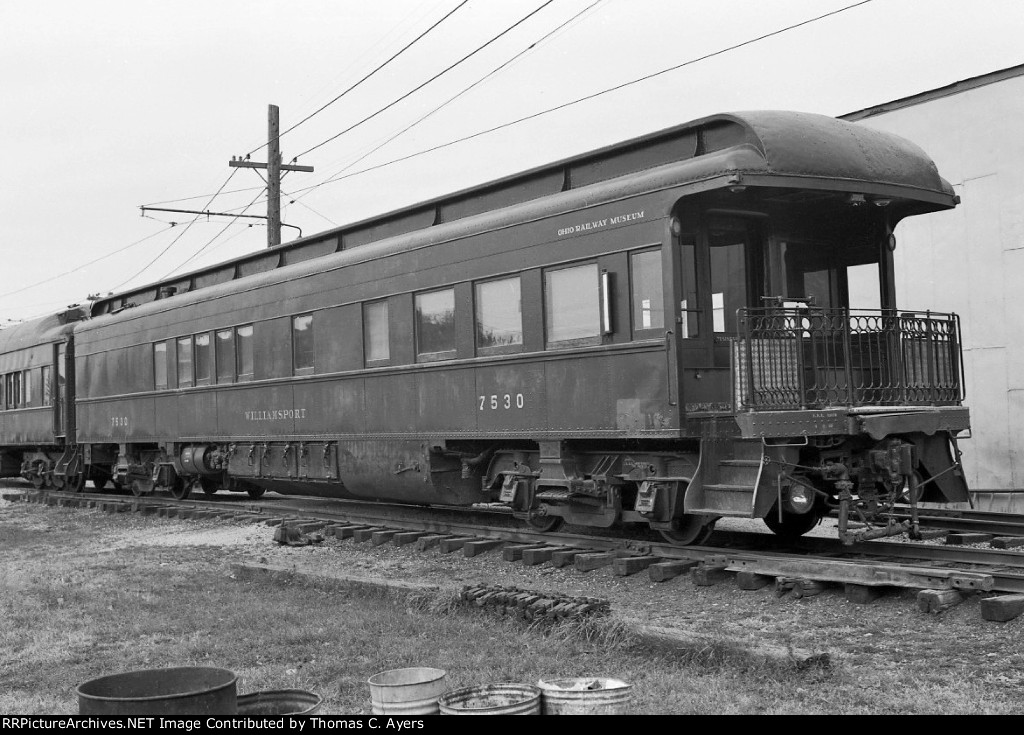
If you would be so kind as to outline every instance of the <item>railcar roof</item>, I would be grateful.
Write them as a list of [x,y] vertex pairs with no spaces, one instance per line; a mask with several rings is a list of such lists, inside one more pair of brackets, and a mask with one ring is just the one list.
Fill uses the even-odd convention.
[[0,330],[0,355],[43,344],[61,341],[65,335],[72,331],[73,325],[62,315],[51,315],[41,318],[20,323]]
[[[730,173],[772,178],[815,179],[852,187],[859,183],[898,187],[909,198],[927,202],[930,209],[948,208],[956,204],[952,187],[940,176],[933,161],[915,144],[895,135],[818,114],[784,111],[749,111],[715,115],[570,158],[261,251],[168,280],[98,300],[93,307],[93,316],[116,311],[128,304],[141,304],[157,300],[159,291],[170,286],[178,293],[198,290],[411,233],[430,231],[432,236],[466,229],[450,225],[479,221],[479,215],[502,212],[560,194],[586,190],[597,196],[645,172],[672,164],[676,185]],[[734,156],[721,156],[724,151],[736,151]]]

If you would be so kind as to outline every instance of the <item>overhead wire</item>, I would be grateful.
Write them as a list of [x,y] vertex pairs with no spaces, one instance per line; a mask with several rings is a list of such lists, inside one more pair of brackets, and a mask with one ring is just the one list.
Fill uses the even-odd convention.
[[165,223],[167,226],[130,244],[84,263],[79,264],[68,270],[48,277],[42,280],[11,291],[5,291],[1,297],[7,297],[15,295],[54,281],[93,265],[113,256],[122,253],[155,237],[166,232],[176,226],[178,223]]
[[[376,74],[436,28],[470,1],[464,0],[463,1],[394,54],[341,93],[322,106],[279,134],[279,138],[294,130],[339,100]],[[203,198],[210,195],[204,194],[175,199],[153,202],[145,206],[151,206],[189,201]],[[261,187],[247,187],[222,193],[228,194],[248,192]],[[268,145],[268,141],[249,151],[248,155],[252,155]]]
[[[466,5],[469,0],[463,0],[457,6],[429,27],[401,49],[341,93],[322,106],[279,134],[282,137],[322,112],[375,75],[393,61]],[[251,151],[248,155],[257,152],[268,145],[269,141]]]
[[[605,0],[597,0],[559,25],[515,55],[476,81],[425,114],[401,130],[387,138],[371,149],[346,165],[338,173],[342,173],[379,150],[424,121],[457,99],[491,78],[554,35],[592,10]],[[301,203],[300,198],[311,193],[314,189],[309,189],[296,197],[295,202]]]
[[551,4],[555,0],[547,0],[543,4],[500,33],[430,78],[373,113],[323,141],[300,153],[295,160],[316,150],[374,118],[410,96],[458,66],[490,45],[508,33]]
[[242,208],[241,212],[237,213],[220,231],[197,251],[192,255],[162,277],[160,280],[165,279],[182,269],[184,266],[195,259],[205,251],[233,225],[236,224],[241,215],[254,205],[259,198],[263,195],[261,191],[246,205]]
[[805,20],[689,60],[673,66],[638,78],[514,120],[435,146],[350,173],[333,177],[317,184],[295,190],[293,194],[308,192],[331,183],[357,176],[408,160],[470,140],[579,104],[700,62],[825,19],[838,14],[870,3],[875,0],[862,0],[845,7]]
[[[510,64],[514,60],[547,38],[593,6],[588,7],[525,50],[399,132],[343,169],[342,173],[317,184],[295,190],[292,195],[304,195],[325,185],[364,174],[498,131],[623,89],[717,56],[725,54],[781,34],[815,23],[844,12],[873,2],[873,0],[860,1],[694,58],[681,63],[520,118],[441,144],[347,174],[343,172],[451,102]],[[418,86],[351,126],[299,154],[303,156],[327,144],[392,107],[467,60],[551,4],[552,0],[548,1],[479,47]],[[145,266],[132,276],[116,286],[115,290],[141,275],[178,242],[201,215],[197,215],[173,241]],[[401,53],[469,1],[465,1],[400,51]],[[340,98],[354,87],[351,87],[333,100],[285,131],[290,131]],[[223,185],[211,197],[204,210],[221,194],[237,170],[235,168]],[[176,268],[173,273],[195,258],[222,234],[223,230],[196,253]],[[383,64],[357,83],[361,83],[383,66]],[[325,219],[330,220],[303,203],[303,205]],[[257,196],[243,211],[256,202]],[[396,53],[385,64],[396,58]],[[235,191],[252,191],[248,188]]]
[[[117,290],[126,284],[134,280],[148,269],[174,246],[203,215],[198,213],[184,228],[180,234],[176,237],[153,258],[144,266],[133,275],[116,285],[112,290]],[[234,167],[225,181],[221,186],[210,198],[202,209],[207,210],[212,203],[223,191],[239,169]]]

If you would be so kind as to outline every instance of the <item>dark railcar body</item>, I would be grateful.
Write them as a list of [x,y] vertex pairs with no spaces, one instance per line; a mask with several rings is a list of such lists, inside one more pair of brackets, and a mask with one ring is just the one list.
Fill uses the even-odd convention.
[[[165,486],[181,497],[193,487],[307,492],[428,504],[503,501],[533,524],[641,522],[680,542],[699,541],[722,515],[765,517],[778,532],[799,533],[835,502],[851,513],[909,497],[967,498],[954,436],[969,426],[962,399],[958,324],[953,316],[898,312],[893,285],[892,230],[902,217],[955,206],[953,191],[918,147],[892,136],[813,114],[762,112],[717,116],[215,267],[95,303],[94,318],[76,329],[77,445],[84,461],[143,493]],[[850,296],[864,293],[871,302],[862,314]]]
[[74,433],[74,407],[73,388],[67,379],[73,368],[73,328],[75,322],[85,318],[87,311],[83,308],[73,307],[63,313],[26,322],[0,330],[0,477],[23,476],[37,486],[63,484],[62,476],[53,476],[66,447],[66,436]]

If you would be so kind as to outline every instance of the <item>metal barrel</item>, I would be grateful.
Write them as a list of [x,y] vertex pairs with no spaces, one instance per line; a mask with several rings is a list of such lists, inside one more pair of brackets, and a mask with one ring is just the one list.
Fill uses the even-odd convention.
[[594,677],[585,678],[548,678],[539,680],[538,685],[542,692],[542,710],[545,715],[601,714],[625,714],[633,686],[617,679]]
[[531,685],[511,683],[497,683],[488,685],[467,687],[450,691],[441,696],[439,700],[439,709],[441,715],[540,715],[541,689]]
[[237,697],[237,714],[241,716],[255,716],[313,715],[317,713],[322,703],[322,698],[312,691],[294,690],[273,690],[259,691]]
[[237,711],[237,675],[233,672],[225,669],[205,667],[179,667],[134,671],[105,676],[85,682],[76,688],[80,715],[234,715]]
[[445,670],[426,667],[412,667],[387,671],[376,674],[368,680],[373,714],[388,714],[405,715],[438,713],[438,699],[445,690]]

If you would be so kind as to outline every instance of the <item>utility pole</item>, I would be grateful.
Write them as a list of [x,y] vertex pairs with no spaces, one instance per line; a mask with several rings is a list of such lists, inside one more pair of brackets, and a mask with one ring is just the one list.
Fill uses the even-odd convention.
[[267,247],[272,248],[281,244],[280,193],[281,171],[292,171],[313,172],[313,167],[281,163],[279,132],[279,108],[275,105],[268,105],[268,163],[259,163],[233,157],[229,162],[230,167],[261,169],[267,169],[267,189],[268,193],[267,210]]

